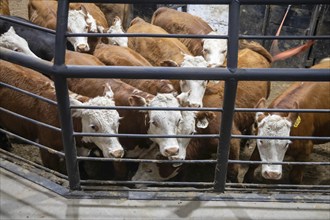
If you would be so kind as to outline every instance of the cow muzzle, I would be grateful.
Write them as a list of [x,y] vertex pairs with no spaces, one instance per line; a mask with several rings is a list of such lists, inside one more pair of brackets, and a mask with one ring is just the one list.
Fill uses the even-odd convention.
[[165,155],[163,156],[167,157],[174,156],[178,154],[179,152],[179,148],[177,147],[169,147],[164,149],[166,150],[164,151]]
[[77,45],[77,49],[76,47],[77,52],[88,52],[90,49],[88,45],[86,44],[81,44]]
[[273,169],[270,167],[268,167],[264,169],[262,169],[262,176],[266,179],[278,180],[282,178],[282,167],[280,166],[278,167],[274,167]]
[[124,150],[120,149],[112,151],[109,151],[108,156],[108,157],[112,158],[110,157],[115,158],[122,158],[124,155]]

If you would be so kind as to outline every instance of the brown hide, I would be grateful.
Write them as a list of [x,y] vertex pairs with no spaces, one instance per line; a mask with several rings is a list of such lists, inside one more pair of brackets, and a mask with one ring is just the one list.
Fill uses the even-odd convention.
[[8,0],[0,0],[0,15],[6,15],[10,16],[10,11],[9,4]]
[[[181,43],[178,39],[174,38],[170,38],[134,37],[129,37],[128,43],[128,47],[129,47],[139,53],[144,57],[154,66],[161,66],[162,62],[166,60],[172,60],[180,65],[183,60],[183,53],[191,55],[191,54],[184,44]],[[131,26],[128,28],[127,33],[137,33],[160,34],[169,34],[165,30],[160,27],[151,24],[138,17],[131,22]]]
[[[60,127],[58,116],[58,111],[56,106],[16,91],[4,87],[0,87],[0,93],[1,107],[36,120],[56,127]],[[56,101],[55,89],[51,80],[43,75],[30,69],[16,65],[6,61],[0,60],[0,78],[2,82],[30,92],[54,101]],[[55,150],[59,151],[63,150],[62,140],[60,132],[32,123],[6,113],[0,113],[0,125],[4,128],[28,139],[34,141],[38,139],[39,143]],[[45,166],[58,171],[65,172],[61,166],[58,157],[44,150],[41,150],[41,158]],[[79,120],[74,120],[75,124],[75,127],[81,127]],[[89,100],[86,96],[84,101]]]
[[101,9],[104,14],[109,25],[112,24],[113,21],[116,16],[117,16],[121,19],[124,30],[128,30],[127,29],[129,26],[130,21],[133,19],[133,6],[130,4],[114,4],[100,3],[96,3],[97,6]]
[[[210,33],[213,29],[201,18],[190,14],[186,12],[181,12],[174,9],[162,7],[156,10],[153,15],[151,23],[158,26],[162,28],[171,34],[190,34],[201,35]],[[189,50],[194,56],[203,55],[203,44],[202,39],[186,38],[178,38]]]
[[[254,108],[260,99],[268,97],[270,90],[270,83],[262,81],[240,81],[238,84],[235,105],[236,108]],[[238,58],[238,68],[269,68],[270,64],[268,58],[250,49],[244,49],[239,51]],[[209,82],[204,96],[203,103],[204,107],[222,107],[224,95],[224,82],[220,81],[219,83]],[[243,112],[238,112],[234,114],[234,122],[232,126],[232,134],[250,134],[252,126],[254,122],[255,113]],[[199,131],[199,132],[209,134],[216,134],[220,132],[221,113],[217,112],[214,120],[212,120],[207,128]],[[240,139],[231,139],[229,159],[238,160],[240,152]],[[228,171],[228,178],[233,181],[237,181],[237,176],[239,168],[239,164],[229,164]],[[206,139],[209,143],[209,147],[213,148],[213,153],[215,153],[218,145],[218,139]],[[242,141],[243,146],[246,141]],[[251,60],[248,62],[245,60]]]
[[[115,79],[104,79],[100,78],[96,79],[90,78],[72,78],[68,80],[68,85],[71,91],[90,97],[94,97],[96,96],[103,95],[106,83],[109,83],[114,94],[114,98],[116,106],[130,106],[129,99],[132,95],[139,95],[143,97],[147,100],[151,100],[154,96],[148,93],[143,92],[119,80]],[[124,118],[120,120],[119,133],[146,134],[147,130],[145,122],[145,113],[139,111],[131,110],[118,110],[120,116]],[[93,55],[85,54],[71,51],[67,51],[66,56],[66,64],[75,65],[89,65],[104,66],[104,64]],[[125,149],[133,149],[137,145],[145,146],[144,145],[145,140],[142,138],[120,138],[121,143]]]
[[56,29],[56,25],[57,5],[57,1],[45,0],[29,0],[28,7],[28,12],[29,20],[34,23],[40,26],[55,30]]
[[[291,109],[293,108],[295,102],[298,102],[298,109],[330,109],[330,99],[329,95],[330,87],[330,82],[297,82],[289,86],[285,91],[272,101],[268,108]],[[290,134],[292,136],[318,136],[322,137],[326,136],[330,136],[330,131],[329,127],[330,123],[330,118],[329,114],[321,113],[298,113],[301,119],[301,121],[297,127],[292,127]],[[324,143],[327,141],[307,140],[292,140],[292,144],[290,144],[285,156],[291,156],[296,161],[308,161],[313,149],[313,144],[319,144]],[[296,184],[301,183],[303,178],[304,166],[297,165],[292,167],[289,177],[290,182]],[[249,168],[244,181],[248,182],[252,182],[254,177],[254,172],[258,165],[254,165]],[[330,68],[329,62],[323,62],[310,68]],[[250,160],[260,160],[260,156],[256,147]],[[271,113],[286,117],[289,113]]]
[[[101,60],[104,64],[108,65],[119,66],[151,66],[151,64],[143,57],[140,54],[129,48],[105,44],[99,44],[94,52],[94,56]],[[167,93],[176,92],[173,87],[169,80],[155,80],[149,79],[147,80],[128,79],[120,79],[124,82],[141,90],[149,93],[155,95],[158,93]]]
[[106,44],[98,44],[93,54],[95,56],[105,64],[107,65],[114,66],[152,66],[144,57],[135,51],[129,48]]

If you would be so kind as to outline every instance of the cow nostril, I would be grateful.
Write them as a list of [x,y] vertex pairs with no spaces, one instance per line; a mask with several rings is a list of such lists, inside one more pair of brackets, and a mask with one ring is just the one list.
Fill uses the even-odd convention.
[[89,49],[88,45],[84,44],[79,45],[77,47],[77,51],[80,52],[85,52],[89,51]]
[[115,158],[122,158],[124,154],[124,151],[122,150],[118,150],[111,152],[110,155]]
[[189,103],[189,107],[198,108],[202,107],[201,104],[195,103]]
[[179,148],[173,147],[165,149],[165,152],[168,156],[172,156],[178,154],[179,150]]
[[265,171],[263,176],[267,179],[272,179],[277,180],[281,178],[282,174],[281,172],[267,171]]

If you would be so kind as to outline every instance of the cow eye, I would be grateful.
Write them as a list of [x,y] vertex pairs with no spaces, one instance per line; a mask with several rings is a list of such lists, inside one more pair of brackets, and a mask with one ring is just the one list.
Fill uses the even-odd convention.
[[159,124],[155,121],[151,121],[152,124],[157,127],[158,125]]
[[92,125],[90,126],[92,130],[97,131],[99,130],[99,127],[96,125]]
[[203,53],[209,53],[209,50],[207,49],[203,49]]

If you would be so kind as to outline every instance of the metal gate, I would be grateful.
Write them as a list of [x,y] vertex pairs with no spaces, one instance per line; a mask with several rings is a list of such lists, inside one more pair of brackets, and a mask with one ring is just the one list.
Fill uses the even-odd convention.
[[[64,66],[66,43],[66,38],[70,36],[143,36],[164,37],[164,35],[132,34],[119,35],[103,34],[66,34],[67,26],[68,2],[82,2],[73,0],[58,1],[58,9],[56,35],[56,47],[54,63],[44,62],[6,50],[1,50],[1,59],[21,65],[52,76],[54,80],[57,94],[57,104],[59,111],[62,128],[62,135],[68,176],[60,174],[38,165],[25,160],[34,167],[27,175],[23,168],[9,161],[17,161],[17,156],[5,151],[1,150],[1,167],[5,168],[52,190],[66,197],[93,198],[111,197],[116,198],[141,199],[175,199],[198,200],[226,200],[249,201],[284,201],[329,202],[330,185],[303,185],[226,183],[226,177],[228,163],[239,163],[243,164],[262,163],[242,160],[234,161],[228,159],[229,143],[232,138],[251,139],[256,139],[256,136],[246,135],[233,135],[231,131],[234,112],[255,112],[256,109],[234,108],[238,81],[329,81],[329,69],[322,69],[272,68],[267,70],[267,75],[264,69],[237,69],[237,59],[240,39],[268,40],[277,39],[310,39],[319,40],[330,39],[329,35],[311,36],[267,36],[245,35],[239,34],[240,11],[240,5],[277,4],[325,4],[329,2],[322,0],[221,0],[188,0],[180,1],[181,4],[229,4],[229,24],[228,35],[205,36],[201,35],[171,35],[166,37],[219,38],[228,39],[227,68],[206,68],[202,70],[204,74],[200,74],[201,69],[188,68],[144,67],[129,68],[118,66],[107,66],[103,67],[89,66]],[[215,164],[214,182],[176,182],[172,181],[160,182],[150,182],[156,187],[150,187],[143,189],[136,189],[128,187],[133,184],[146,182],[122,181],[103,181],[81,180],[77,164],[84,160],[100,160],[104,161],[169,163],[178,161],[143,160],[135,159],[101,159],[77,157],[74,140],[74,136],[91,134],[75,133],[73,130],[66,78],[117,78],[152,79],[184,79],[209,80],[221,80],[225,82],[223,108],[210,110],[222,112],[222,120],[220,126],[220,134],[214,135],[219,139],[219,143],[216,160],[191,160],[180,161],[180,163],[204,163]],[[126,0],[104,1],[91,0],[83,2],[89,2],[142,4],[146,3],[165,4],[177,3],[177,1],[163,0]],[[62,184],[55,183],[37,173],[40,168],[63,179]],[[284,162],[280,164],[330,165],[330,161],[325,162]],[[26,141],[39,147],[44,147],[0,128],[0,131]],[[290,139],[323,139],[330,140],[330,137],[294,137]],[[299,112],[321,112],[329,115],[329,110],[322,110],[295,110]],[[1,86],[9,86],[1,82]],[[103,134],[111,137],[115,135]],[[2,107],[0,111],[6,111]],[[265,111],[274,111],[265,109]]]

